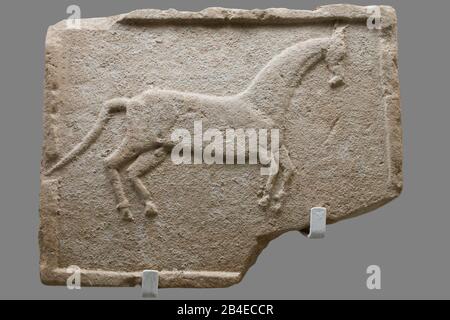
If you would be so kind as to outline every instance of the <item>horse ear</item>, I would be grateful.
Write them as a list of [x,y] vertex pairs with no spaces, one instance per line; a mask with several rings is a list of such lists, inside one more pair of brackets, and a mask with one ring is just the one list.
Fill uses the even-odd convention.
[[345,40],[345,31],[348,26],[336,27],[330,39],[330,44],[327,51],[326,56],[326,62],[330,71],[333,75],[329,82],[330,86],[334,88],[340,86],[344,84],[343,73],[343,68],[341,64],[342,61],[345,57],[347,52],[347,48]]

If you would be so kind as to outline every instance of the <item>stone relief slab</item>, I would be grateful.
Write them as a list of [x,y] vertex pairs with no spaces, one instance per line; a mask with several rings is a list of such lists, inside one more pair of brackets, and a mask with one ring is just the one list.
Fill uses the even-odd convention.
[[[68,28],[64,21],[49,28],[46,43],[46,74],[40,216],[41,279],[47,285],[66,285],[68,266],[79,266],[83,286],[133,286],[141,283],[142,270],[159,270],[160,287],[225,287],[240,281],[269,241],[286,232],[308,228],[310,208],[325,207],[328,213],[327,223],[333,223],[374,209],[399,196],[402,186],[402,151],[397,63],[396,15],[392,7],[380,6],[381,19],[379,29],[368,29],[367,22],[371,14],[365,6],[331,5],[308,11],[282,9],[248,10],[209,8],[199,12],[143,10],[106,18],[82,19],[80,29]],[[224,132],[231,129],[256,130],[243,142],[244,152],[229,157],[218,152],[220,145],[228,148],[230,141]],[[270,132],[265,148],[253,152],[249,146],[253,137],[263,140],[259,132]],[[183,144],[176,140],[177,132],[189,133],[190,140]],[[206,151],[214,140],[217,148],[209,155],[216,161],[208,164]],[[209,129],[214,133],[207,142],[204,137]],[[181,163],[173,159],[176,154],[183,155]],[[262,154],[269,155],[264,163]]]

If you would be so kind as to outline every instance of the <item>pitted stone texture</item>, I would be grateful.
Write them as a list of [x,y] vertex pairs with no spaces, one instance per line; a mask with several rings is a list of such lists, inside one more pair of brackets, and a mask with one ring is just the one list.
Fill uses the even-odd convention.
[[[309,11],[281,9],[249,10],[211,8],[198,12],[142,10],[108,18],[82,19],[80,29],[67,29],[65,21],[49,28],[46,45],[46,78],[44,118],[45,137],[41,175],[41,278],[45,284],[64,285],[68,276],[67,266],[80,266],[82,286],[132,286],[140,284],[143,270],[159,270],[160,287],[223,287],[239,282],[270,240],[290,230],[302,230],[308,227],[310,208],[325,207],[330,224],[374,209],[398,196],[402,187],[402,152],[397,64],[396,16],[393,8],[381,6],[381,30],[368,30],[366,22],[371,13],[364,6],[332,5]],[[192,129],[195,120],[202,120],[204,128],[276,128],[281,131],[280,170],[273,183],[267,183],[267,177],[260,175],[260,165],[175,165],[170,158],[170,133],[176,128]]]

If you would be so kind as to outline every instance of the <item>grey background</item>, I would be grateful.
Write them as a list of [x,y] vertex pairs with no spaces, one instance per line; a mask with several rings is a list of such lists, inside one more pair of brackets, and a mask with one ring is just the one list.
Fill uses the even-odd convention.
[[[347,298],[368,299],[391,298],[450,298],[450,235],[448,231],[450,223],[449,186],[450,171],[448,167],[450,107],[448,103],[450,64],[447,60],[450,28],[447,16],[450,12],[450,1],[354,1],[355,4],[389,4],[396,7],[399,19],[400,75],[404,137],[404,190],[400,198],[377,210],[352,220],[344,221],[329,227],[325,241],[315,241],[304,238],[297,232],[288,233],[273,241],[262,254],[241,283],[232,287],[223,289],[160,289],[160,299],[188,299],[241,298],[266,299]],[[0,240],[0,298],[56,298],[60,299],[101,298],[140,298],[140,288],[87,288],[74,292],[62,287],[46,287],[39,282],[37,231],[38,225],[39,171],[42,139],[41,114],[43,97],[44,55],[44,40],[47,27],[67,17],[66,9],[69,4],[79,4],[83,17],[109,16],[140,8],[174,8],[186,10],[199,10],[209,6],[249,8],[284,7],[302,9],[312,9],[329,1],[242,1],[212,1],[176,0],[147,1],[133,0],[123,1],[77,0],[16,0],[0,2]],[[366,267],[372,264],[380,265],[382,272],[382,291],[369,291],[366,287]]]

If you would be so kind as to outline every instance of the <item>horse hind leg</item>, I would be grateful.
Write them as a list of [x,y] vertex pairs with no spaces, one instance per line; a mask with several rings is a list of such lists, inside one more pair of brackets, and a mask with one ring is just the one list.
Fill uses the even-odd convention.
[[150,193],[142,181],[141,178],[143,175],[156,168],[159,164],[163,162],[167,155],[166,151],[162,147],[155,150],[148,151],[142,154],[127,168],[127,172],[128,176],[133,183],[135,187],[137,192],[143,201],[145,205],[144,213],[148,216],[154,216],[158,214],[158,210],[157,207],[151,199]]
[[125,194],[119,170],[127,163],[133,159],[136,155],[136,149],[131,147],[128,142],[128,139],[125,139],[117,149],[109,156],[104,160],[105,167],[109,176],[114,193],[116,198],[117,204],[117,209],[121,214],[124,220],[128,221],[132,221],[134,220],[131,212],[129,208],[130,206],[129,202]]

